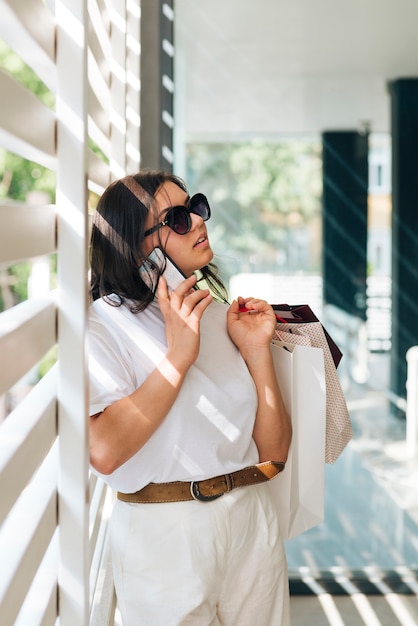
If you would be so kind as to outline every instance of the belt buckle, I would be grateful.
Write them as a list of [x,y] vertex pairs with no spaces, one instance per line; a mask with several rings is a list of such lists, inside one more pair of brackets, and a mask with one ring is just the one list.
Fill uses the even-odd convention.
[[212,501],[224,495],[223,493],[218,494],[209,496],[204,496],[200,491],[199,482],[201,481],[192,481],[190,484],[190,492],[194,500],[203,502],[207,502]]

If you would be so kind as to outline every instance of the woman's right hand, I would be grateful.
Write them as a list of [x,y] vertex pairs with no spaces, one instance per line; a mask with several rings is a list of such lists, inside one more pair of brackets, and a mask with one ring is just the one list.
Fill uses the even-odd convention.
[[160,277],[157,291],[158,303],[165,320],[165,330],[168,349],[166,357],[175,368],[189,368],[198,357],[200,344],[200,322],[203,315],[213,298],[208,289],[198,290],[193,289],[197,277],[193,275],[186,279],[173,291],[169,291],[165,277]]

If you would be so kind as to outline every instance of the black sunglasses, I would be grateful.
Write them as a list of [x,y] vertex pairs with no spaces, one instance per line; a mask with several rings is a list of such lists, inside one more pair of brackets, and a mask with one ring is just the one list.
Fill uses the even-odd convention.
[[185,235],[191,230],[192,222],[190,215],[191,212],[199,216],[206,222],[211,216],[211,210],[206,196],[200,193],[197,193],[191,197],[187,206],[177,206],[169,208],[167,212],[164,220],[153,227],[144,232],[144,237],[145,237],[155,232],[162,227],[166,225],[179,235]]

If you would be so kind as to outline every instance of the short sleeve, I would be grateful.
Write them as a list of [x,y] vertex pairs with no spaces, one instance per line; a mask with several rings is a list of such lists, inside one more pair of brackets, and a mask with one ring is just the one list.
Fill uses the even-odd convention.
[[117,335],[100,320],[94,319],[89,322],[89,343],[88,347],[89,357],[89,385],[90,405],[89,414],[93,415],[102,411],[112,403],[132,393],[137,386],[130,355],[118,339]]

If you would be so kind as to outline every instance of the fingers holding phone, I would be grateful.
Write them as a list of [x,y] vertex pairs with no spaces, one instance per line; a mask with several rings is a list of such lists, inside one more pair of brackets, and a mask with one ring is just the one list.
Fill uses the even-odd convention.
[[173,291],[169,290],[166,279],[162,276],[159,282],[157,293],[159,306],[165,321],[165,331],[168,349],[167,356],[174,365],[180,368],[184,367],[188,368],[196,359],[199,353],[200,341],[200,322],[203,315],[212,300],[212,296],[208,290],[193,290],[197,278],[193,276],[186,279]]
[[158,247],[153,250],[139,269],[140,277],[153,292],[156,289],[160,275],[165,277],[168,287],[171,291],[175,289],[184,281],[186,277],[170,257]]

